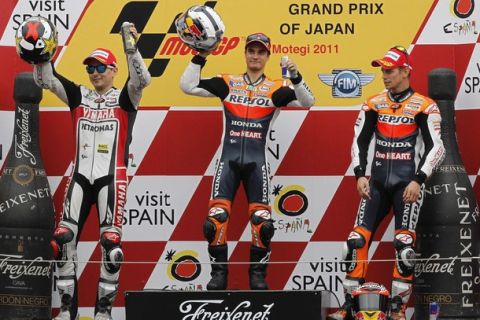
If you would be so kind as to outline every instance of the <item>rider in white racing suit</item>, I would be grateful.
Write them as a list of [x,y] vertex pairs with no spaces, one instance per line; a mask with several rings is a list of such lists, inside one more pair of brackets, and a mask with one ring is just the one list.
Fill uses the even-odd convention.
[[[96,203],[100,225],[102,260],[95,310],[95,320],[111,319],[111,309],[118,290],[119,269],[124,256],[121,247],[122,225],[123,213],[126,201],[128,152],[134,120],[143,90],[150,82],[150,75],[139,52],[127,54],[129,77],[125,87],[120,90],[113,86],[113,80],[118,71],[115,55],[110,51],[99,47],[83,61],[95,90],[92,90],[82,85],[77,85],[57,73],[50,62],[34,66],[34,78],[38,86],[51,91],[70,107],[75,135],[75,155],[72,173],[68,181],[61,218],[53,236],[52,245],[57,260],[62,260],[57,264],[59,276],[56,284],[60,293],[62,304],[60,314],[56,319],[69,320],[78,319],[77,282],[76,274],[77,266],[77,258],[76,249],[80,234],[92,204]],[[137,31],[132,25],[131,32],[136,37]]]

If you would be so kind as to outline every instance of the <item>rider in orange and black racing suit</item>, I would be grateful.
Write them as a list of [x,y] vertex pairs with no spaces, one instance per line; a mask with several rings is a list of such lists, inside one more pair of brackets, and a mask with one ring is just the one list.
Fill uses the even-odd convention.
[[287,64],[292,76],[290,80],[272,80],[265,76],[264,69],[270,55],[270,39],[261,32],[247,36],[245,51],[247,70],[243,75],[234,75],[226,74],[208,79],[200,79],[200,73],[210,52],[204,52],[194,57],[182,76],[180,85],[183,91],[188,94],[207,97],[219,97],[223,103],[224,129],[221,145],[221,153],[216,165],[208,216],[204,225],[204,234],[209,243],[208,251],[212,262],[212,278],[207,285],[207,290],[224,290],[227,286],[227,262],[228,258],[227,237],[227,229],[233,198],[242,180],[248,198],[252,237],[250,256],[251,265],[249,271],[251,289],[268,289],[265,279],[266,269],[270,254],[270,243],[274,230],[269,197],[270,191],[270,175],[266,152],[268,134],[281,106],[313,106],[314,98],[293,61],[289,60]]
[[[405,320],[405,307],[411,294],[415,253],[415,229],[423,199],[424,182],[441,162],[445,151],[440,134],[441,119],[440,112],[434,101],[413,91],[410,85],[410,73],[412,69],[407,51],[398,46],[390,49],[382,59],[372,61],[372,66],[381,66],[386,91],[369,98],[363,105],[355,124],[355,135],[352,147],[352,161],[357,182],[357,190],[362,198],[358,211],[354,227],[345,244],[343,253],[347,268],[347,274],[343,284],[345,292],[345,304],[334,313],[330,314],[326,319],[351,319],[352,291],[364,282],[367,271],[368,249],[377,227],[393,207],[395,219],[395,232],[394,245],[396,252],[396,261],[393,272],[392,295],[394,304],[392,320]],[[369,145],[373,136],[375,145],[370,180],[365,177]]]

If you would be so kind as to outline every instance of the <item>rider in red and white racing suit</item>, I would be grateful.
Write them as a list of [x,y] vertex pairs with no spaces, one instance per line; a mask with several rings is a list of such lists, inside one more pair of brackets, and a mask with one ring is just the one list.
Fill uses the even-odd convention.
[[274,232],[269,196],[270,192],[270,175],[267,157],[267,136],[281,106],[313,106],[314,98],[292,60],[288,61],[288,67],[292,74],[291,81],[283,80],[271,80],[264,75],[264,69],[270,55],[270,39],[262,33],[249,35],[245,48],[245,55],[248,71],[242,75],[234,75],[226,74],[208,79],[200,79],[201,70],[204,65],[209,52],[201,53],[194,57],[182,75],[180,85],[183,91],[188,94],[206,97],[219,97],[223,104],[224,128],[221,144],[221,153],[216,165],[208,216],[204,225],[204,234],[209,243],[208,251],[212,262],[212,278],[207,285],[207,290],[224,290],[227,286],[227,263],[228,258],[227,241],[227,229],[233,198],[242,180],[248,198],[252,237],[250,256],[251,265],[249,271],[251,289],[268,289],[265,281],[266,269],[270,254],[269,244]]
[[[405,320],[405,307],[411,295],[414,266],[416,234],[415,230],[419,212],[423,201],[424,182],[443,159],[445,150],[440,136],[441,118],[439,109],[434,101],[412,90],[409,85],[409,80],[411,67],[407,51],[401,47],[394,47],[389,50],[384,58],[372,62],[372,66],[381,66],[386,91],[369,98],[363,105],[355,124],[355,134],[352,147],[352,162],[357,180],[357,190],[362,198],[358,211],[353,231],[349,235],[345,245],[343,254],[346,261],[347,275],[343,283],[345,291],[345,304],[338,310],[326,318],[331,320],[344,319],[351,319],[352,291],[359,287],[365,280],[367,271],[368,249],[378,226],[393,206],[395,221],[395,237],[393,242],[396,253],[392,285],[392,320]],[[365,177],[369,144],[373,137],[375,146],[370,181]]]
[[[76,249],[80,234],[92,204],[96,202],[100,225],[102,260],[95,312],[95,319],[111,319],[111,308],[118,290],[119,271],[123,257],[121,245],[123,211],[126,204],[128,152],[134,122],[142,91],[150,83],[150,75],[139,52],[127,55],[129,78],[124,88],[120,90],[113,86],[113,80],[117,72],[117,62],[113,52],[99,47],[83,61],[95,90],[74,83],[60,75],[54,69],[53,64],[47,63],[34,66],[34,78],[38,85],[51,91],[70,107],[75,135],[75,157],[73,163],[73,171],[68,181],[61,218],[53,237],[52,246],[57,257],[59,277],[56,284],[60,292],[62,303],[61,311],[57,319],[78,319],[77,284],[76,272],[77,268],[77,258]],[[136,36],[136,30],[133,26],[130,31]]]

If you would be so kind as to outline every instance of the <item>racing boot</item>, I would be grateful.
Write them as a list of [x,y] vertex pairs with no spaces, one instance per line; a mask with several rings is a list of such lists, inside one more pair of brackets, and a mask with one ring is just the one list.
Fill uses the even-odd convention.
[[212,270],[210,274],[212,279],[207,283],[207,290],[225,290],[227,287],[227,282],[228,270],[227,266],[228,252],[228,248],[226,244],[225,245],[215,246],[209,246],[208,251],[210,256],[211,266]]
[[391,305],[390,320],[406,320],[405,312],[406,308],[406,306],[403,302],[401,297],[397,295],[393,297],[391,301]]
[[346,294],[345,297],[345,301],[343,305],[338,309],[334,312],[328,315],[326,319],[329,320],[353,320],[353,298],[350,294]]
[[98,300],[96,307],[97,311],[95,315],[94,320],[112,320],[111,313],[111,309],[112,307],[110,302],[107,297],[102,297],[102,298]]
[[265,280],[266,274],[266,270],[269,261],[271,250],[267,248],[263,248],[255,246],[250,246],[250,262],[251,262],[249,270],[250,290],[268,290],[268,286]]
[[72,304],[72,299],[70,295],[68,294],[63,294],[61,298],[61,305],[59,314],[52,320],[73,320],[71,319],[78,320],[79,318],[79,314],[76,315],[73,319],[70,312],[70,308]]

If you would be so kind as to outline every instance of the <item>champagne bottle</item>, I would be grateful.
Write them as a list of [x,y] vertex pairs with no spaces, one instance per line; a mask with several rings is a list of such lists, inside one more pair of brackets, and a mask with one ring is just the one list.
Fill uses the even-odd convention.
[[133,35],[130,30],[132,23],[128,22],[123,22],[121,28],[121,32],[124,50],[125,54],[132,54],[136,52],[137,48],[136,41]]
[[441,136],[446,150],[446,155],[443,162],[426,182],[424,203],[421,209],[417,226],[417,251],[420,259],[415,266],[414,294],[415,308],[415,319],[428,319],[429,303],[437,302],[440,307],[439,319],[480,319],[480,284],[479,279],[480,217],[477,201],[458,149],[455,130],[454,103],[456,92],[456,74],[450,69],[434,69],[429,76],[429,96],[437,102],[442,116]]
[[52,272],[53,266],[53,254],[49,243],[52,236],[55,220],[53,201],[40,153],[38,128],[39,118],[39,103],[42,98],[42,90],[34,84],[32,73],[22,73],[16,76],[14,87],[14,97],[16,104],[14,131],[11,147],[6,159],[0,181],[0,318],[17,320],[46,319],[51,319]]

